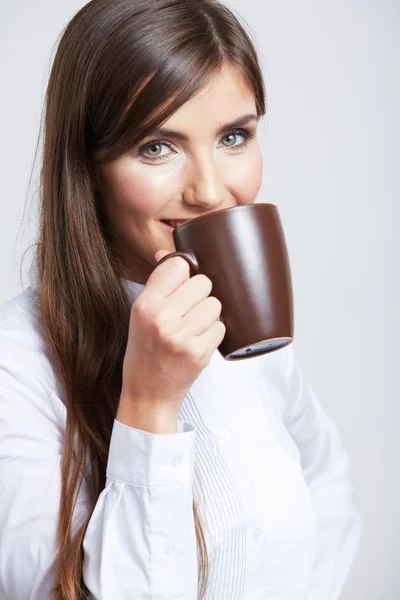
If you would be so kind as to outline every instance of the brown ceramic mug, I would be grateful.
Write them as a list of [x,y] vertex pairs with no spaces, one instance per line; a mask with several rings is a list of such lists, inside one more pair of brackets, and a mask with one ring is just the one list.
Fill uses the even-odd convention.
[[269,203],[254,203],[212,212],[193,219],[175,228],[173,234],[176,251],[165,256],[157,264],[175,256],[180,256],[188,262],[191,276],[203,272],[212,282],[211,295],[219,299],[222,305],[220,319],[226,326],[225,337],[217,349],[226,360],[239,360],[261,355],[280,349],[293,341],[294,316],[292,282],[288,254],[282,225],[277,206]]

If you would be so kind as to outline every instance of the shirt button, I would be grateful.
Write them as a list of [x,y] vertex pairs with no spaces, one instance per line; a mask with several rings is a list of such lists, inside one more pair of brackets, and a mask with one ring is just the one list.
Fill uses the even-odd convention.
[[230,431],[226,429],[222,429],[219,434],[220,438],[223,439],[228,439],[232,436],[231,435]]
[[175,455],[171,458],[170,463],[173,466],[177,466],[181,461],[181,455],[177,454],[178,455]]
[[262,530],[258,528],[258,529],[255,530],[253,534],[254,538],[257,540],[259,539],[262,533]]
[[164,550],[166,554],[171,554],[175,549],[175,545],[171,544],[173,545],[169,545],[165,546]]

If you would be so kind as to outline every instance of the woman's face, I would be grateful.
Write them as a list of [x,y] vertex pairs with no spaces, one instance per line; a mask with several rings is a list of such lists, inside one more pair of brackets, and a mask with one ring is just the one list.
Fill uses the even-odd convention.
[[[154,255],[160,249],[176,252],[172,232],[162,223],[163,219],[189,219],[217,210],[253,203],[260,189],[262,178],[262,158],[257,139],[257,117],[254,97],[232,68],[227,68],[178,110],[163,124],[162,129],[169,129],[169,134],[157,132],[148,136],[129,151],[111,163],[97,165],[95,189],[100,190],[111,219],[112,234],[122,252],[131,280],[144,284],[157,264]],[[232,127],[228,125],[249,114],[254,117],[239,125]],[[247,139],[246,133],[254,137]]]

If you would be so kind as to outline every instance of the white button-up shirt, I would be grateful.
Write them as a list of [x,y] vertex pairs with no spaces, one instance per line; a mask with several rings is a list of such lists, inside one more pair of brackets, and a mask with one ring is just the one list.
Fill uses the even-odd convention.
[[[362,530],[361,518],[354,502],[348,457],[334,424],[325,413],[311,387],[305,381],[291,345],[269,354],[240,361],[225,361],[217,350],[190,389],[180,408],[177,434],[153,434],[114,421],[109,451],[106,485],[99,497],[84,538],[83,579],[93,598],[104,600],[196,600],[198,571],[196,541],[192,506],[193,492],[200,503],[199,509],[207,544],[210,568],[207,600],[338,600],[356,554]],[[35,290],[32,286],[0,307],[0,599],[5,600],[46,600],[52,587],[60,493],[60,472],[66,416],[63,387],[55,374],[40,333],[40,318],[35,305]],[[144,285],[124,281],[133,301]],[[85,509],[85,487],[74,518]]]

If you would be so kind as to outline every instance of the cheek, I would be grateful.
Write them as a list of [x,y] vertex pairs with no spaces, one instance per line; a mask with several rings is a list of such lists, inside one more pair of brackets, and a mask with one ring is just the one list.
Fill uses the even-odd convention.
[[254,201],[260,189],[262,182],[263,161],[261,152],[257,149],[248,156],[248,160],[241,162],[239,160],[237,165],[230,175],[230,187],[235,196],[239,197],[243,203],[250,203]]
[[110,172],[106,178],[106,194],[110,205],[109,207],[112,212],[122,214],[126,212],[132,215],[132,211],[137,218],[145,218],[150,217],[160,211],[169,197],[171,192],[171,186],[166,177],[162,175],[156,175],[151,172],[151,167],[132,160],[126,159],[119,164],[117,169],[114,168],[112,174]]

